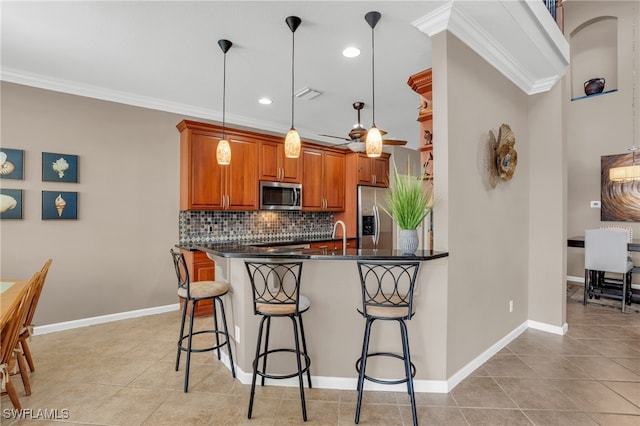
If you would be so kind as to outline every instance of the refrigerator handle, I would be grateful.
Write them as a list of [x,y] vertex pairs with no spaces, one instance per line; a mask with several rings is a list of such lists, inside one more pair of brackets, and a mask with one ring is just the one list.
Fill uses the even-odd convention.
[[374,245],[377,249],[377,247],[379,241],[380,233],[380,224],[379,211],[378,207],[375,203],[372,210],[374,216],[375,224],[374,241]]

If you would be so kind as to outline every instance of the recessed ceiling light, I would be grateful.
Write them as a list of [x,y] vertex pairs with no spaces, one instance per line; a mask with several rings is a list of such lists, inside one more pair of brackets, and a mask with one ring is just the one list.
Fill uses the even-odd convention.
[[342,53],[344,57],[351,58],[359,56],[361,52],[357,47],[348,47],[344,49]]
[[268,105],[272,104],[272,100],[268,98],[264,97],[262,98],[260,98],[258,102],[263,105]]

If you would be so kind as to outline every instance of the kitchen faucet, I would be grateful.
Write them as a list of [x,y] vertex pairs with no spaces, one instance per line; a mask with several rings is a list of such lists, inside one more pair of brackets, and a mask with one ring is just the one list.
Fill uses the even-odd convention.
[[347,241],[346,231],[346,227],[345,223],[341,220],[339,220],[334,223],[333,227],[332,238],[335,239],[336,237],[336,233],[338,225],[341,225],[342,229],[343,249],[343,251],[346,251],[347,246],[346,239]]

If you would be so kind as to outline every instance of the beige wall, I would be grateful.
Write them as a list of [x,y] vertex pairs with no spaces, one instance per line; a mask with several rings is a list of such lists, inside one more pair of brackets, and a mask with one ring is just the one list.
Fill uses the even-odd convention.
[[[618,50],[617,59],[617,92],[591,98],[571,102],[571,87],[584,82],[571,82],[571,73],[567,74],[563,97],[564,107],[566,112],[568,155],[568,193],[567,232],[568,236],[583,234],[585,229],[615,224],[633,227],[634,237],[640,236],[640,223],[600,222],[600,209],[593,209],[589,207],[590,200],[600,200],[600,157],[604,155],[624,154],[633,143],[632,136],[632,81],[633,1],[621,1],[593,2],[571,1],[565,3],[565,34],[568,40],[571,33],[583,23],[602,16],[615,16],[618,22],[617,35]],[[567,275],[579,277],[584,277],[584,250],[570,247],[567,251]],[[636,133],[640,127],[640,28],[636,28]],[[640,4],[635,1],[636,22],[640,27]],[[640,144],[640,135],[637,134],[635,143]],[[594,69],[600,69],[600,65],[594,65]],[[634,258],[636,263],[640,262],[640,258]],[[612,88],[605,86],[605,90]]]
[[[1,222],[1,277],[26,278],[41,267],[49,257],[53,260],[35,319],[38,325],[49,324],[176,303],[175,280],[168,251],[178,240],[179,137],[175,126],[182,117],[172,114],[17,85],[3,82],[1,88],[2,147],[25,150],[25,180],[1,180],[2,188],[24,189],[24,220],[5,220]],[[79,156],[79,184],[41,182],[41,152],[73,154]],[[41,190],[78,191],[78,221],[41,220]]]
[[[455,37],[447,33],[432,38],[433,55],[447,58],[446,62],[434,61],[433,70],[434,92],[434,134],[440,135],[434,149],[436,191],[447,198],[435,213],[436,248],[441,248],[441,237],[446,239],[445,247],[450,252],[448,276],[447,376],[453,374],[527,319],[529,187],[529,139],[527,95]],[[512,180],[500,183],[492,190],[489,185],[487,167],[488,132],[492,128],[495,133],[503,122],[509,124],[516,135],[519,166]],[[514,313],[509,313],[509,300],[514,301]]]

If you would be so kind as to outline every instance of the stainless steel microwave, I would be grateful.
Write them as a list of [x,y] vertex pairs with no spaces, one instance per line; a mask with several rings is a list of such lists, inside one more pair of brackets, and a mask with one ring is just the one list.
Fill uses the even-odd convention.
[[260,210],[301,210],[302,189],[302,185],[297,183],[286,183],[278,182],[260,181]]

